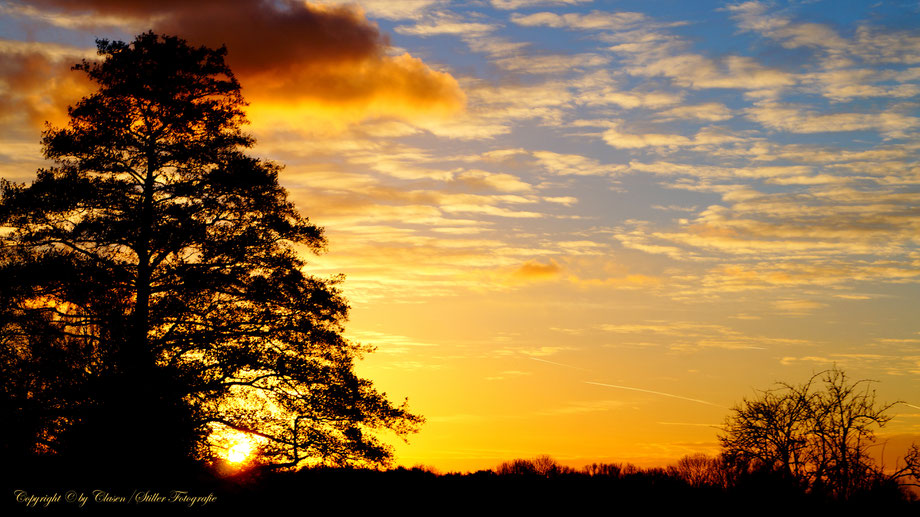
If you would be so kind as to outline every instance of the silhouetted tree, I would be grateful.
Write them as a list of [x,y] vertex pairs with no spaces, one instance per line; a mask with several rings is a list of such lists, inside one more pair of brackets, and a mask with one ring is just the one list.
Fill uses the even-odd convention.
[[902,485],[916,487],[920,487],[920,447],[915,442],[909,449],[904,459],[904,466],[897,470],[892,476],[897,478]]
[[588,464],[583,468],[583,472],[589,476],[607,477],[610,478],[618,478],[620,474],[622,467],[620,464],[596,463]]
[[801,386],[782,383],[776,389],[765,391],[757,399],[743,399],[741,404],[733,408],[720,439],[724,453],[731,461],[740,462],[751,468],[776,472],[805,491],[824,494],[838,500],[848,500],[855,494],[872,488],[888,477],[869,455],[869,448],[874,442],[874,430],[882,427],[892,418],[885,414],[894,404],[879,404],[868,380],[849,382],[844,372],[835,368],[816,374]]
[[569,467],[559,464],[555,459],[548,455],[539,455],[531,460],[525,459],[516,459],[501,463],[495,470],[496,474],[504,476],[535,476],[551,478],[566,474],[574,474],[575,470]]
[[495,473],[501,476],[533,476],[537,475],[536,467],[532,461],[524,459],[514,459],[514,460],[502,462],[496,469]]
[[564,474],[575,472],[570,468],[560,464],[552,457],[548,455],[539,455],[532,460],[532,463],[537,474],[547,477],[552,477]]
[[697,453],[681,457],[675,466],[676,475],[692,486],[696,487],[705,486],[722,486],[723,482],[721,459],[718,457],[713,457],[703,453]]
[[0,186],[0,338],[4,422],[3,449],[8,456],[49,452],[72,458],[82,450],[97,463],[107,458],[166,462],[208,457],[207,435],[226,428],[260,437],[262,458],[275,466],[293,466],[317,458],[331,464],[387,461],[391,451],[370,431],[389,428],[404,436],[423,420],[391,402],[353,371],[354,360],[366,349],[341,337],[348,306],[335,285],[339,279],[325,280],[304,274],[299,251],[321,252],[326,244],[321,230],[299,214],[278,183],[279,166],[244,154],[254,140],[242,132],[244,102],[239,85],[224,61],[225,50],[189,46],[184,40],[148,32],[129,43],[97,41],[101,60],[76,64],[99,88],[70,108],[67,128],[48,128],[43,135],[44,155],[57,165],[40,171],[30,186],[2,182]]

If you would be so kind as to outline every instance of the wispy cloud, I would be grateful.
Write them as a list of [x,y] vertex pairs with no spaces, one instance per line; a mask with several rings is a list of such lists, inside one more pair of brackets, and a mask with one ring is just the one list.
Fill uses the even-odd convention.
[[525,26],[541,26],[587,30],[612,30],[619,31],[634,27],[647,19],[644,14],[635,12],[614,12],[593,11],[586,14],[573,13],[563,14],[558,14],[550,12],[540,12],[527,15],[514,14],[510,17],[514,23]]
[[490,4],[497,9],[512,10],[523,8],[538,6],[554,5],[565,6],[573,6],[582,3],[589,3],[593,0],[489,0]]

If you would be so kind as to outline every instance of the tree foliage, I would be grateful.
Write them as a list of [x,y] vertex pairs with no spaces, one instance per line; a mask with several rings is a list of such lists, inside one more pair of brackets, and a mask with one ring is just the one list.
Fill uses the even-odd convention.
[[405,436],[422,421],[403,404],[396,407],[353,371],[354,362],[366,349],[342,337],[348,306],[337,287],[338,278],[322,279],[304,273],[303,251],[320,252],[326,245],[322,230],[297,212],[278,183],[279,165],[244,154],[255,142],[240,129],[245,122],[240,85],[224,62],[225,50],[189,46],[184,40],[145,32],[130,43],[98,40],[99,60],[76,64],[99,88],[69,109],[70,121],[65,128],[48,128],[43,135],[44,155],[56,165],[40,171],[31,185],[0,184],[0,368],[7,381],[2,389],[4,420],[16,422],[2,437],[6,455],[46,452],[72,456],[89,449],[142,450],[150,458],[206,458],[210,453],[207,437],[219,429],[231,429],[260,437],[262,458],[274,465],[293,466],[314,458],[333,464],[387,461],[391,452],[372,432],[387,428]]
[[765,391],[755,398],[742,400],[727,419],[720,440],[724,453],[729,460],[778,473],[808,492],[824,494],[838,500],[845,500],[892,479],[874,462],[869,450],[875,443],[875,431],[888,423],[892,418],[886,413],[894,404],[878,403],[869,380],[849,381],[845,373],[835,367],[814,375],[805,384],[795,385],[782,383],[775,389]]

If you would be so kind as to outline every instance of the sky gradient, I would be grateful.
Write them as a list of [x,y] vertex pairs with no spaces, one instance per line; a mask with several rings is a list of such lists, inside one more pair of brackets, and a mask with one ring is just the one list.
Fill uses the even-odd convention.
[[64,124],[67,107],[92,88],[70,65],[95,54],[94,38],[129,40],[147,29],[178,35],[195,44],[228,45],[228,62],[243,86],[257,155],[285,164],[280,179],[301,212],[327,231],[329,252],[309,260],[312,274],[346,276],[342,289],[352,305],[347,336],[379,348],[359,365],[360,373],[428,419],[422,431],[397,448],[397,463],[460,470],[492,467],[502,460],[546,454],[572,466],[600,460],[660,465],[692,452],[716,452],[718,428],[733,404],[780,380],[796,383],[835,363],[854,379],[875,379],[880,400],[901,401],[884,433],[898,443],[920,434],[920,5],[916,2],[808,1],[742,2],[523,0],[460,2],[432,0],[373,0],[354,3],[235,0],[181,1],[0,1],[0,177],[26,183],[43,164],[39,140],[43,123]]

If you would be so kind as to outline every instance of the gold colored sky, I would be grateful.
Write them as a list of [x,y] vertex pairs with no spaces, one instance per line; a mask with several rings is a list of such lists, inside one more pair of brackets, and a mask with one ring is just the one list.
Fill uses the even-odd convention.
[[717,429],[731,405],[778,380],[797,382],[835,363],[855,378],[876,378],[881,400],[904,400],[886,433],[920,435],[920,162],[920,36],[917,6],[869,2],[743,2],[491,0],[477,3],[436,0],[365,1],[354,4],[250,1],[150,2],[40,0],[0,2],[0,177],[27,182],[40,164],[39,132],[45,120],[61,124],[65,106],[89,90],[69,65],[93,54],[94,37],[127,40],[147,29],[176,33],[195,44],[228,45],[228,61],[243,85],[258,153],[287,165],[280,178],[302,212],[327,230],[330,252],[310,261],[316,275],[346,274],[345,293],[352,305],[348,336],[379,348],[360,365],[361,373],[429,419],[422,432],[397,449],[398,462],[464,470],[489,467],[509,458],[549,454],[564,462],[623,461],[658,465],[696,451],[715,452]]

